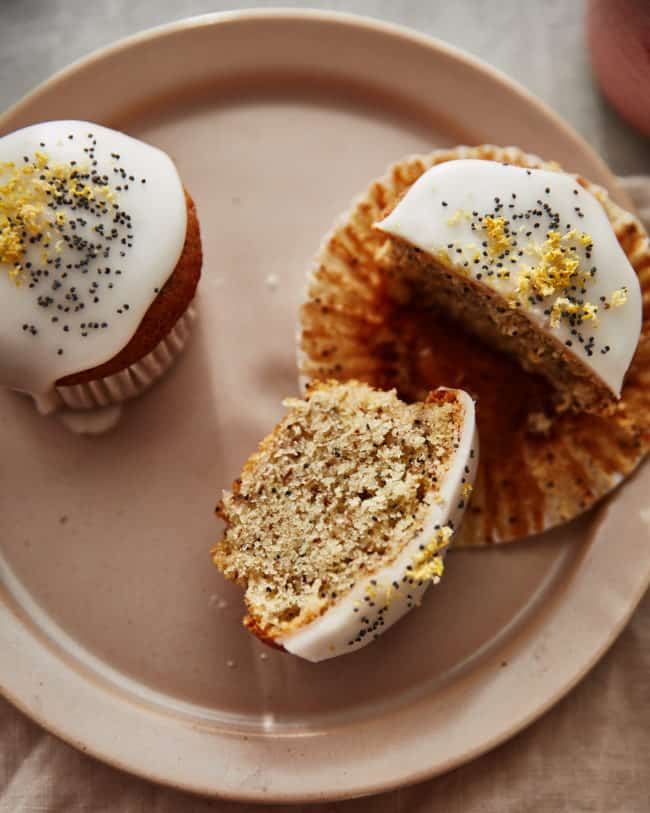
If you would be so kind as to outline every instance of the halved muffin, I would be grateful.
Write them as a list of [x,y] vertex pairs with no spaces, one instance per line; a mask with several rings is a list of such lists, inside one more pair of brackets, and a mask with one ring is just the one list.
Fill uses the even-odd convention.
[[317,661],[353,651],[372,641],[419,602],[429,583],[438,581],[443,571],[442,553],[456,530],[472,489],[477,453],[473,401],[463,391],[440,389],[430,394],[425,403],[406,405],[392,392],[378,391],[358,382],[323,382],[312,387],[304,400],[287,399],[288,413],[247,462],[231,493],[225,493],[216,511],[228,524],[223,538],[212,551],[214,562],[226,577],[245,585],[248,614],[243,623],[257,636],[307,660]]
[[397,296],[418,308],[435,306],[488,344],[515,357],[524,370],[543,376],[553,386],[557,410],[611,412],[620,396],[623,379],[637,347],[641,326],[641,293],[637,276],[619,243],[601,203],[570,174],[476,159],[458,159],[435,165],[422,175],[375,228],[390,236],[382,254],[392,288],[402,290]]

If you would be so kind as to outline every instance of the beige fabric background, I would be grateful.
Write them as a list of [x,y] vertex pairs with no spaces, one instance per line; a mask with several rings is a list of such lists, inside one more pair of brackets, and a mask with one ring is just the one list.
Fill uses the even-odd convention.
[[[246,810],[278,810],[401,813],[520,813],[650,813],[650,593],[616,644],[582,684],[542,719],[508,743],[472,763],[436,780],[378,797],[334,804],[267,808],[203,800],[150,784],[113,770],[77,752],[48,734],[0,699],[0,813],[150,813],[239,813]],[[583,0],[455,0],[448,2],[409,0],[357,0],[295,3],[280,0],[255,4],[338,8],[381,17],[412,26],[464,47],[519,79],[581,131],[619,174],[644,173],[650,169],[650,144],[619,121],[598,96],[590,76],[582,30]],[[0,106],[5,107],[50,73],[92,49],[140,29],[186,15],[254,4],[203,0],[103,0],[102,4],[73,0],[0,0]],[[650,220],[650,180],[637,177],[625,181]]]

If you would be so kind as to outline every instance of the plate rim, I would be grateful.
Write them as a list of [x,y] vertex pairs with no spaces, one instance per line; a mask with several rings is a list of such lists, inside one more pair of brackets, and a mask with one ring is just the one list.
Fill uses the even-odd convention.
[[406,40],[447,55],[470,66],[473,70],[491,78],[506,87],[511,92],[534,106],[559,129],[593,161],[607,179],[607,187],[629,210],[634,211],[634,205],[607,164],[582,136],[545,102],[537,97],[521,84],[504,72],[461,48],[431,35],[425,34],[404,25],[365,15],[342,11],[333,11],[303,8],[278,7],[266,9],[252,8],[199,14],[144,29],[91,51],[58,70],[38,84],[0,114],[0,128],[4,127],[6,121],[19,114],[23,108],[38,100],[40,95],[91,64],[116,54],[153,38],[169,35],[181,30],[222,24],[230,21],[253,20],[307,20],[337,23],[343,25],[373,29],[378,32]]
[[[458,48],[403,26],[352,13],[301,9],[251,9],[204,14],[179,20],[144,30],[97,49],[56,72],[11,106],[0,117],[0,130],[25,108],[37,102],[40,96],[96,62],[114,57],[123,50],[137,47],[140,43],[187,29],[225,24],[231,21],[272,20],[324,22],[367,29],[416,44],[464,63],[536,108],[598,167],[619,200],[629,201],[610,170],[587,142],[549,107],[504,73]],[[92,738],[80,739],[56,724],[46,710],[36,708],[8,686],[9,681],[0,674],[0,694],[45,729],[67,743],[114,767],[170,787],[213,797],[252,802],[310,802],[349,798],[361,795],[380,793],[430,778],[458,766],[495,747],[525,728],[554,705],[578,683],[613,644],[636,608],[650,583],[650,567],[646,578],[617,619],[605,641],[591,655],[577,672],[540,705],[536,705],[515,724],[491,738],[483,738],[481,743],[455,760],[404,773],[400,779],[391,778],[381,781],[357,780],[357,784],[333,793],[319,791],[275,790],[270,793],[262,788],[223,787],[223,783],[186,783],[180,778],[166,775],[152,766],[130,764],[92,744]],[[56,661],[57,655],[44,639],[41,633],[11,608],[11,601],[5,602],[0,590],[0,642],[5,637],[6,618],[12,617],[20,629],[8,630],[7,643],[18,647],[22,635],[48,650],[48,656]],[[605,516],[614,503],[607,501],[598,516]],[[93,683],[92,674],[80,675],[82,681]],[[94,685],[94,691],[107,691]],[[586,557],[592,552],[589,544]]]

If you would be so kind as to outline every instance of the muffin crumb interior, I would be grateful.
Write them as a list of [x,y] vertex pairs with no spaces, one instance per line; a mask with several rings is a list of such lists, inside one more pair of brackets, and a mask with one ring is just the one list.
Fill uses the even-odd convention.
[[360,577],[367,577],[394,560],[407,543],[421,531],[430,506],[439,501],[438,488],[459,440],[462,423],[462,408],[453,392],[434,391],[427,402],[408,405],[400,401],[394,392],[380,392],[357,382],[316,384],[304,400],[287,399],[288,413],[245,465],[240,478],[216,509],[227,525],[224,537],[213,551],[214,561],[227,577],[246,586],[246,603],[251,617],[247,620],[269,639],[299,627],[320,615],[350,590]]
[[[490,346],[516,359],[526,371],[541,375],[551,383],[555,393],[554,406],[557,411],[590,411],[603,414],[611,412],[615,403],[607,386],[585,368],[579,359],[565,350],[555,337],[545,334],[529,319],[524,310],[510,307],[502,295],[481,284],[444,258],[431,256],[394,236],[386,241],[382,257],[389,293],[396,301],[417,303],[418,309],[431,308],[457,321]],[[572,304],[559,296],[549,313],[552,320],[571,317]],[[612,297],[614,308],[625,295],[615,291]],[[576,339],[576,344],[586,347],[593,355],[592,345]]]

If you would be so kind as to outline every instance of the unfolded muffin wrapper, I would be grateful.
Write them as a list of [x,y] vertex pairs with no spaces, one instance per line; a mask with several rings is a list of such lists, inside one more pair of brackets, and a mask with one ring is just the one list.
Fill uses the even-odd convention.
[[[407,399],[420,398],[430,389],[441,384],[463,387],[478,397],[478,422],[482,453],[471,504],[454,544],[466,547],[518,540],[547,530],[578,516],[619,484],[639,464],[650,447],[650,249],[647,235],[640,221],[611,201],[605,191],[578,176],[577,180],[601,201],[622,247],[638,275],[643,293],[644,317],[640,343],[625,380],[622,399],[614,415],[566,414],[554,417],[540,432],[538,413],[528,407],[529,387],[540,386],[503,356],[485,356],[482,368],[476,359],[487,352],[477,340],[451,329],[430,331],[421,314],[410,313],[391,300],[381,259],[386,236],[371,228],[423,172],[439,162],[463,158],[477,158],[561,172],[560,166],[515,149],[485,145],[436,151],[428,156],[410,157],[396,164],[345,213],[325,240],[308,277],[306,298],[300,313],[298,360],[302,385],[312,380],[355,378],[384,389],[394,387]],[[447,381],[439,381],[440,365],[447,358],[455,358],[461,363],[446,366]],[[474,373],[464,376],[464,366],[473,366]]]
[[122,403],[143,393],[165,374],[182,352],[190,336],[196,317],[196,307],[192,302],[164,339],[147,355],[127,368],[111,376],[75,385],[55,387],[59,405],[75,410],[84,410],[100,408]]

